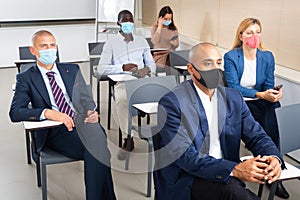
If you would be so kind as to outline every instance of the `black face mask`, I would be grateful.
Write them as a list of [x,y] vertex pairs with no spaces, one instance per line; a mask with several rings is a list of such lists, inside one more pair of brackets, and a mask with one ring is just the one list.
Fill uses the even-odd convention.
[[200,74],[201,78],[200,79],[198,78],[193,74],[195,79],[202,85],[209,89],[215,89],[220,83],[221,78],[221,74],[222,70],[218,68],[213,69],[205,71],[198,70],[193,64],[192,65],[196,71]]

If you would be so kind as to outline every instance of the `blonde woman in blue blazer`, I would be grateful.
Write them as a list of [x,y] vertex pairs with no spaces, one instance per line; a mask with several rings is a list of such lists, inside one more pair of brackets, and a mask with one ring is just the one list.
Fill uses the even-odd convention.
[[[263,49],[261,36],[262,28],[261,22],[257,19],[253,18],[245,18],[240,24],[237,30],[232,50],[228,52],[224,55],[224,63],[225,75],[228,86],[239,90],[244,97],[251,98],[251,100],[247,100],[246,102],[255,120],[259,122],[266,132],[272,139],[278,148],[279,142],[279,137],[277,121],[275,111],[276,107],[280,107],[279,99],[280,100],[282,96],[282,88],[275,89],[274,76],[275,63],[273,54],[269,51]],[[281,184],[277,190],[277,196],[284,198],[289,198],[288,194]]]

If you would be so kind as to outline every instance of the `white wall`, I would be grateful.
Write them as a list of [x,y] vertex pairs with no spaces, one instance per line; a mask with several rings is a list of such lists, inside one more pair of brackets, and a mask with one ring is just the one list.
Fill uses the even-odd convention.
[[50,31],[55,35],[57,42],[59,46],[59,51],[60,61],[65,62],[84,61],[88,60],[88,42],[95,42],[95,26],[92,24],[81,24],[77,25],[61,25],[53,26],[31,27],[26,27],[0,28],[0,36],[1,40],[0,51],[0,67],[6,67],[15,66],[14,61],[19,59],[18,46],[31,46],[31,37],[33,33],[40,29],[46,29]]
[[96,0],[6,0],[2,0],[0,8],[0,22],[23,21],[53,20],[70,19],[80,19],[95,18],[96,6]]

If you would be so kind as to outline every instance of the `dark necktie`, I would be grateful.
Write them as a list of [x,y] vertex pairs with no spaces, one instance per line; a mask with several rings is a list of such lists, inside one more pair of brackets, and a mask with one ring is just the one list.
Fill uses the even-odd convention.
[[54,97],[55,100],[60,112],[65,113],[71,117],[74,117],[74,112],[70,106],[67,102],[61,88],[60,88],[55,80],[54,76],[54,72],[51,71],[46,73],[49,79],[50,84]]

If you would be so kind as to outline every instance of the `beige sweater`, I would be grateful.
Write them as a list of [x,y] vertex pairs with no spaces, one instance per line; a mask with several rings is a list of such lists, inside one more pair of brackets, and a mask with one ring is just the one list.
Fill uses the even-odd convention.
[[176,40],[171,40],[172,37],[179,34],[177,29],[173,31],[166,28],[158,28],[157,24],[156,24],[152,26],[151,35],[151,40],[153,44],[154,48],[162,48],[166,49],[170,51],[174,51],[178,46],[179,45],[179,41],[178,37]]

